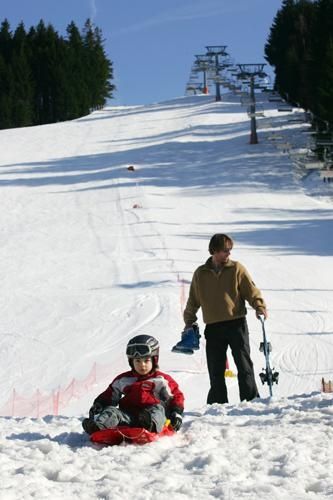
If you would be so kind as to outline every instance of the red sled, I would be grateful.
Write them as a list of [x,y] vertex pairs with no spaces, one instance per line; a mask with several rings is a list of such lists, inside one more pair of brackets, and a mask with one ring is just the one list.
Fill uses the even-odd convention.
[[141,445],[155,441],[164,436],[171,436],[176,433],[173,429],[166,425],[165,425],[161,432],[159,433],[150,432],[144,428],[138,427],[133,427],[125,426],[112,428],[98,431],[91,434],[90,438],[91,442],[108,445],[118,445],[125,443]]

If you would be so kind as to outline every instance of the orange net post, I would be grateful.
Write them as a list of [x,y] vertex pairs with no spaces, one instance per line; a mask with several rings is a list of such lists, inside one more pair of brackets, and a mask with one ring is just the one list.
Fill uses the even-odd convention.
[[58,389],[55,393],[54,391],[52,396],[53,400],[53,413],[55,416],[59,415],[59,406],[60,392]]
[[177,281],[179,282],[180,286],[180,303],[181,315],[183,315],[183,313],[185,306],[186,299],[185,288],[185,282],[183,278],[180,278],[179,274],[178,273]]

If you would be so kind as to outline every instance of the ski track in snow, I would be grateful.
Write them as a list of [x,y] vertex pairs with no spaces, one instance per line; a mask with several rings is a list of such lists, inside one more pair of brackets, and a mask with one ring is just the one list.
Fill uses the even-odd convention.
[[[0,179],[2,223],[0,245],[1,305],[0,358],[0,408],[7,402],[14,390],[27,397],[38,389],[48,393],[67,386],[72,379],[85,379],[96,362],[102,376],[77,399],[60,409],[61,416],[0,418],[0,467],[2,471],[0,499],[29,498],[163,498],[280,499],[314,500],[332,498],[332,395],[319,394],[321,378],[333,379],[332,185],[323,184],[315,171],[305,176],[276,145],[275,132],[299,148],[306,146],[305,125],[290,125],[287,113],[280,113],[260,95],[266,116],[257,122],[270,124],[268,128],[258,129],[259,145],[249,145],[249,120],[236,95],[225,95],[222,103],[215,103],[210,96],[196,96],[148,106],[110,107],[75,121],[44,126],[0,131]],[[232,234],[236,243],[231,257],[244,263],[268,302],[270,318],[266,323],[267,338],[272,344],[271,363],[281,374],[272,399],[267,399],[269,389],[258,381],[261,398],[251,403],[239,403],[237,378],[227,378],[230,404],[205,406],[208,381],[203,334],[200,349],[194,356],[173,355],[170,350],[181,334],[182,292],[187,295],[192,272],[208,258],[208,240],[216,231]],[[127,340],[140,332],[155,335],[161,343],[161,369],[173,375],[187,396],[184,426],[177,436],[142,447],[101,448],[91,444],[81,430],[81,421],[96,395],[120,372],[129,368],[124,353]],[[252,354],[257,377],[265,362],[258,348],[262,337],[261,326],[250,309],[248,316]],[[230,368],[236,371],[229,353]],[[199,315],[201,334],[204,326]]]

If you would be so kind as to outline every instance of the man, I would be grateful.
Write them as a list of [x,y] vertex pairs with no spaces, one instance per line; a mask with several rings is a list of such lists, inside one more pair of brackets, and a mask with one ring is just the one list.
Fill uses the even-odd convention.
[[211,386],[208,395],[207,404],[228,402],[227,389],[224,376],[226,361],[226,353],[229,345],[238,371],[238,379],[240,399],[249,401],[259,396],[255,380],[252,361],[250,356],[249,335],[246,318],[245,300],[256,310],[257,318],[261,315],[266,319],[267,315],[266,306],[260,291],[255,285],[245,267],[238,262],[229,259],[230,253],[233,247],[233,240],[225,234],[215,234],[211,239],[209,245],[210,258],[194,272],[190,288],[189,296],[184,313],[185,328],[191,328],[197,319],[196,313],[201,306],[205,326],[206,350],[207,362]]

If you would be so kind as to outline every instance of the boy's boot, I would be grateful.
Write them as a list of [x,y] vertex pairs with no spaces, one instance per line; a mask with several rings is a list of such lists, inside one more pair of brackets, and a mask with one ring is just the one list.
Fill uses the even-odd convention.
[[156,432],[156,427],[154,422],[152,421],[152,417],[150,412],[146,410],[144,410],[138,414],[138,427],[142,427],[151,432]]
[[89,435],[100,430],[100,429],[96,423],[95,422],[95,421],[89,418],[85,418],[82,422],[82,426],[86,433],[90,434]]

